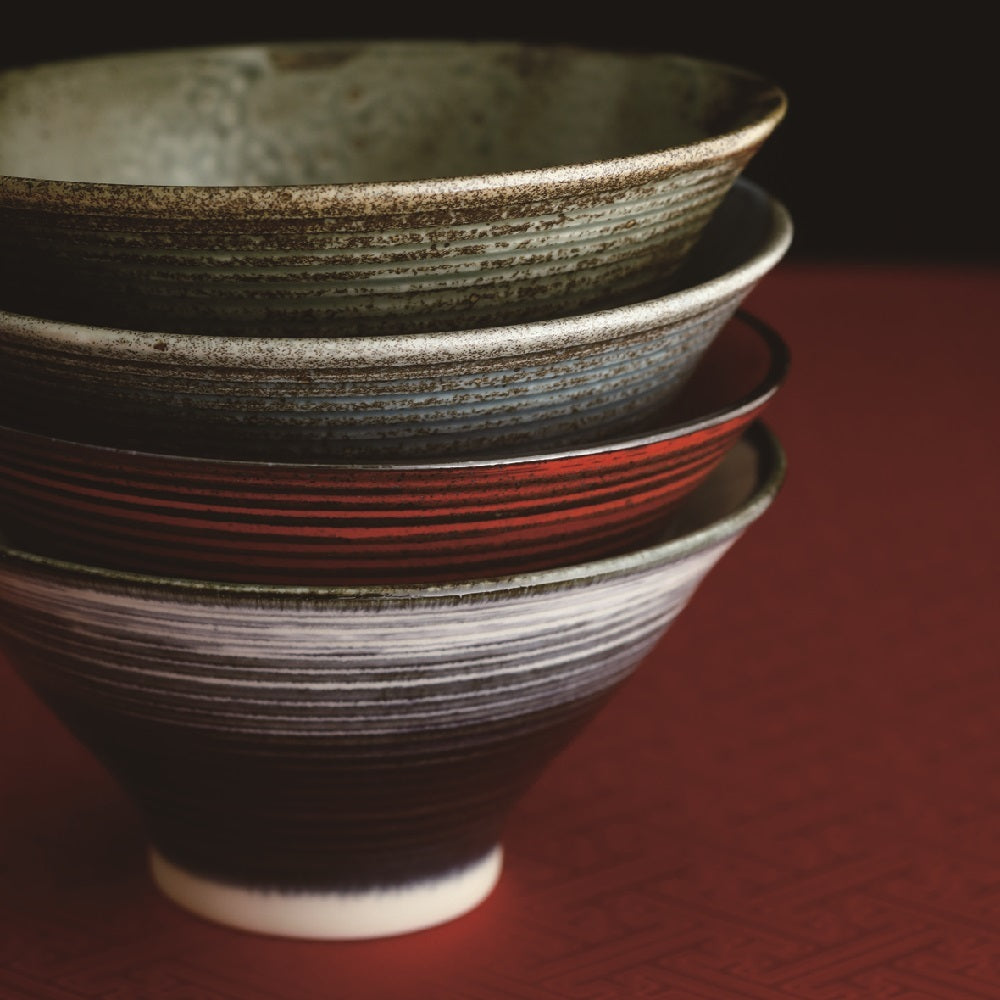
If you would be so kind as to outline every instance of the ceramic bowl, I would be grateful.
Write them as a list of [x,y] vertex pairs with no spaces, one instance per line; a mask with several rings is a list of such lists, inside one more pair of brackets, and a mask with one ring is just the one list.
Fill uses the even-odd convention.
[[144,333],[63,323],[0,312],[0,422],[53,436],[145,451],[271,461],[372,461],[493,455],[555,445],[574,446],[629,431],[658,411],[690,375],[705,349],[757,281],[774,267],[789,246],[792,225],[784,208],[759,188],[743,180],[735,184],[681,272],[676,289],[648,301],[571,318],[489,329],[365,338],[244,338]]
[[0,643],[29,685],[114,774],[137,803],[148,825],[154,877],[167,895],[209,919],[262,932],[323,938],[375,936],[412,930],[457,916],[485,898],[498,878],[503,822],[521,792],[649,652],[712,566],[772,501],[783,475],[782,451],[770,433],[756,423],[677,514],[671,535],[614,558],[507,577],[419,586],[320,588],[214,584],[118,573],[0,546]]
[[0,272],[8,276],[6,307],[31,314],[144,330],[268,336],[350,336],[502,325],[587,309],[611,295],[640,296],[683,258],[722,195],[785,113],[781,90],[751,72],[680,55],[597,52],[568,47],[461,41],[333,41],[147,52],[59,62],[5,72],[0,82]]
[[610,555],[656,533],[666,510],[693,489],[709,472],[776,391],[787,369],[787,351],[777,334],[753,316],[739,316],[721,331],[680,398],[643,432],[583,448],[459,462],[316,465],[228,461],[153,454],[78,443],[0,427],[0,516],[13,543],[40,553],[132,571],[228,581],[317,584],[424,582],[538,569]]

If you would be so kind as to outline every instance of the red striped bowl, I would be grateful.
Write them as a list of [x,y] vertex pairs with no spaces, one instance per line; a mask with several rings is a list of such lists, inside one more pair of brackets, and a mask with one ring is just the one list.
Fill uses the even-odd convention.
[[220,581],[330,585],[436,581],[541,569],[601,558],[633,547],[662,532],[664,516],[710,472],[777,389],[787,369],[787,351],[777,334],[756,318],[741,314],[724,328],[680,398],[642,433],[584,448],[476,461],[329,465],[230,461],[137,452],[55,439],[7,427],[0,428],[0,513],[12,543],[42,554],[123,570]]

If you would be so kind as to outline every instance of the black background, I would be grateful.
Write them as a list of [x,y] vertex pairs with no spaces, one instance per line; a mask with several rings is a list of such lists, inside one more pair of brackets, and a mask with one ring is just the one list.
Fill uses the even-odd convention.
[[789,114],[746,171],[788,205],[797,227],[790,258],[903,262],[995,262],[1000,259],[993,132],[1000,132],[992,32],[985,21],[959,20],[960,9],[926,8],[935,15],[908,13],[888,19],[875,4],[854,8],[830,4],[799,4],[796,16],[755,6],[602,5],[516,6],[327,5],[320,10],[270,3],[258,8],[232,7],[213,17],[211,5],[190,16],[167,4],[131,8],[134,17],[56,16],[49,7],[22,8],[0,38],[0,67],[116,51],[208,44],[327,38],[406,37],[494,38],[572,43],[618,49],[676,51],[751,68],[781,85],[789,97]]

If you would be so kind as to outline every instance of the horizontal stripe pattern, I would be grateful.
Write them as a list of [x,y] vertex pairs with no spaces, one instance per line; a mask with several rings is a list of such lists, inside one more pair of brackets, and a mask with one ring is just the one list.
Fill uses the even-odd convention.
[[678,390],[742,298],[742,290],[667,331],[657,326],[586,350],[553,351],[537,359],[496,359],[488,375],[443,361],[423,370],[351,372],[345,381],[338,372],[292,371],[253,381],[224,369],[194,373],[172,366],[168,357],[161,365],[122,366],[97,356],[36,352],[26,345],[0,345],[4,391],[0,412],[7,423],[58,435],[68,426],[81,440],[183,454],[279,460],[376,460],[393,458],[491,454],[537,442],[573,444],[633,426],[667,402]]
[[125,715],[181,725],[280,735],[303,732],[380,734],[493,720],[597,694],[622,678],[657,638],[722,552],[711,549],[676,566],[584,588],[523,597],[502,595],[428,608],[400,606],[255,609],[152,600],[141,595],[80,590],[1,574],[5,635],[59,660],[60,684],[92,691]]
[[529,782],[641,661],[733,538],[728,538],[677,563],[565,589],[485,593],[434,600],[297,602],[182,598],[0,567],[0,638],[27,681],[108,766],[141,807],[157,850],[190,871],[234,884],[293,891],[407,883],[470,862],[499,840],[507,812]]
[[680,400],[649,433],[588,449],[522,459],[400,466],[263,464],[205,460],[102,448],[0,428],[0,512],[11,539],[30,550],[121,569],[203,579],[300,584],[386,583],[480,577],[582,562],[633,548],[660,530],[668,513],[706,477],[772,396],[783,377],[786,355],[779,337],[756,319],[746,316],[732,322],[714,342]]
[[406,477],[389,477],[351,505],[350,474],[339,484],[336,475],[317,473],[314,500],[282,501],[273,494],[226,496],[224,480],[214,495],[194,498],[179,467],[173,482],[157,486],[133,480],[116,489],[89,471],[82,481],[60,467],[38,468],[39,454],[11,455],[9,438],[0,430],[0,507],[11,537],[36,550],[124,569],[212,579],[324,584],[446,579],[455,575],[486,576],[511,568],[534,569],[608,555],[628,547],[659,528],[666,513],[715,467],[750,414],[685,447],[672,441],[662,444],[662,454],[636,456],[645,466],[635,467],[627,452],[612,452],[602,469],[596,461],[589,475],[576,473],[581,464],[568,459],[521,483],[516,476],[535,469],[493,467],[481,479],[465,476],[457,483],[444,472],[430,494],[404,493]]
[[[523,219],[511,218],[485,226],[454,224],[425,231],[387,229],[376,234],[360,232],[338,233],[330,218],[317,217],[316,232],[298,234],[281,255],[261,246],[262,238],[248,233],[244,240],[212,244],[188,249],[176,245],[176,232],[135,233],[102,231],[101,242],[90,248],[89,262],[108,265],[117,258],[100,254],[128,248],[132,270],[120,269],[121,278],[153,277],[161,271],[175,280],[197,285],[207,279],[216,290],[241,279],[296,283],[316,294],[316,282],[331,283],[331,293],[361,295],[369,282],[403,285],[410,274],[421,278],[409,291],[418,292],[420,283],[445,289],[470,280],[489,285],[499,271],[514,279],[530,276],[521,267],[510,267],[512,242],[533,262],[584,266],[590,245],[603,239],[610,253],[609,237],[616,237],[620,255],[648,250],[651,235],[683,242],[704,225],[735,178],[710,170],[692,172],[669,185],[648,186],[637,193],[636,204],[613,209],[620,218],[606,217],[604,206],[582,206],[573,218],[554,211],[548,218],[536,216],[543,206],[524,204],[534,214]],[[69,220],[53,217],[51,227],[39,226],[37,244],[55,260],[70,256],[63,235]],[[80,232],[81,245],[86,245],[86,232]],[[338,275],[345,287],[337,287]]]

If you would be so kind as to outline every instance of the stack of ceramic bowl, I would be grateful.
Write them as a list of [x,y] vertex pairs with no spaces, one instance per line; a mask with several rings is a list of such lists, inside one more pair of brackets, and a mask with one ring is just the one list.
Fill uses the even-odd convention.
[[135,798],[148,824],[154,878],[168,896],[206,917],[263,932],[329,938],[395,934],[450,919],[482,901],[499,876],[501,826],[516,797],[653,647],[710,567],[772,500],[784,472],[780,447],[755,419],[780,383],[788,360],[781,339],[761,321],[737,312],[745,296],[785,253],[792,231],[785,209],[739,174],[785,112],[782,92],[748,72],[673,55],[628,55],[500,43],[382,42],[281,45],[134,54],[33,67],[0,75],[0,636],[18,671]]

